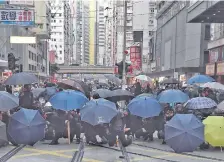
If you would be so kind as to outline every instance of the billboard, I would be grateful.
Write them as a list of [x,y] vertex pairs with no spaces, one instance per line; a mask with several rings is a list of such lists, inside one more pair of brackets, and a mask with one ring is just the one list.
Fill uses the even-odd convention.
[[139,46],[131,46],[130,49],[130,59],[133,72],[137,71],[141,71],[142,64],[141,51],[141,47]]
[[30,6],[34,6],[34,1],[32,0],[9,0],[9,4],[12,5],[19,5]]
[[35,24],[34,14],[34,10],[30,10],[30,9],[28,10],[16,9],[0,9],[0,24],[11,25],[16,25],[27,26],[31,26]]
[[10,36],[10,43],[13,44],[36,44],[36,37],[30,37],[16,36]]

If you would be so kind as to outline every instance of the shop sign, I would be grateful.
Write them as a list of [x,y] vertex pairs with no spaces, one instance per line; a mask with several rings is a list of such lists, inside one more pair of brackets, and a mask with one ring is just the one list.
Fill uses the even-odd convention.
[[224,75],[224,62],[220,62],[222,63],[217,63],[217,75]]
[[215,64],[207,64],[206,67],[206,75],[210,75],[213,76],[215,72]]

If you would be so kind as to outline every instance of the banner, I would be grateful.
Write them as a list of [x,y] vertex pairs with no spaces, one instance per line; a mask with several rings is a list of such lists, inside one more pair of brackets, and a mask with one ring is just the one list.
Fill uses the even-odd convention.
[[140,46],[131,46],[130,49],[130,59],[133,72],[134,71],[141,71],[142,63],[141,53],[141,49]]
[[27,26],[31,26],[35,24],[34,11],[35,10],[30,10],[14,9],[9,9],[11,10],[7,9],[8,10],[4,9],[0,9],[0,22],[1,24],[10,25],[16,25]]
[[224,75],[224,62],[220,62],[222,63],[217,63],[217,75]]
[[213,76],[215,73],[215,64],[207,64],[206,67],[206,75],[208,75]]

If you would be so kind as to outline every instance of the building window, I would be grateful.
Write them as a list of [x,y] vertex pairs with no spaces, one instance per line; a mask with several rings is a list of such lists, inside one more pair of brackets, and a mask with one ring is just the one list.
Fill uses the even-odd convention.
[[62,51],[60,51],[60,54],[62,54]]
[[29,65],[29,70],[32,70],[32,68],[30,64]]
[[53,21],[56,23],[56,20]]
[[59,20],[60,24],[62,21],[63,20]]
[[31,55],[32,55],[30,51],[29,52],[29,59],[33,58],[32,57]]
[[151,11],[151,13],[154,13],[154,8],[152,8]]
[[59,16],[60,17],[63,15],[60,13]]
[[62,48],[62,45],[60,45],[60,48]]
[[56,39],[53,40],[56,41]]

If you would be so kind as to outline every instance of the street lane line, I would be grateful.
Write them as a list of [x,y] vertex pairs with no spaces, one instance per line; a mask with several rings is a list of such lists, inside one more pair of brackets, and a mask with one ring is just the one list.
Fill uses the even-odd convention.
[[33,156],[45,155],[42,153],[30,153],[28,154],[24,154],[13,156],[12,159],[16,159],[14,158],[18,159],[16,158],[21,158]]
[[[39,153],[47,155],[51,155],[59,157],[68,158],[66,159],[70,159],[73,157],[71,155],[67,155],[58,153],[53,151],[40,150],[31,148],[25,148],[25,150],[37,153]],[[104,161],[95,160],[93,159],[83,158],[83,161],[86,162],[102,162]]]

